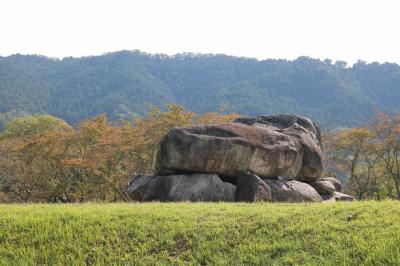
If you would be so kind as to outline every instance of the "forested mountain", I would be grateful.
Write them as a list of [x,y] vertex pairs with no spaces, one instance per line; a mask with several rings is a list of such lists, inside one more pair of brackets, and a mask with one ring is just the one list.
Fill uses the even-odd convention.
[[295,113],[311,117],[326,127],[337,127],[357,125],[363,122],[376,111],[400,112],[400,66],[396,64],[384,64],[359,62],[349,68],[342,62],[333,63],[329,60],[322,61],[305,57],[301,57],[293,61],[281,60],[259,60],[221,55],[206,55],[184,54],[173,56],[151,55],[135,51],[122,51],[98,56],[56,59],[39,56],[14,55],[0,58],[0,126],[13,117],[29,114],[45,113],[60,117],[73,124],[88,117],[105,112],[113,119],[124,119],[144,114],[150,105],[162,106],[166,103],[178,103],[195,112],[215,111],[223,105],[227,111],[248,115],[283,113]]

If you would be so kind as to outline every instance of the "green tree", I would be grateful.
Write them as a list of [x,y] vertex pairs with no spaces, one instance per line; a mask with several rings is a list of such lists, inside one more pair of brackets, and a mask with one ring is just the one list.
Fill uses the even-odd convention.
[[3,137],[24,137],[31,136],[48,131],[63,131],[72,129],[64,120],[48,115],[30,115],[15,119],[6,124],[3,134]]

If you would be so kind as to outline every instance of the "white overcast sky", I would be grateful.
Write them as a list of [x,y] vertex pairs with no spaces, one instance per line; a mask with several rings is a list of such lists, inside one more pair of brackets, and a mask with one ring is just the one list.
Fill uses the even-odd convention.
[[400,0],[279,0],[271,1],[241,0],[148,0],[136,1],[106,0],[0,0],[0,55],[5,56],[16,53],[27,54],[39,54],[56,57],[95,55],[113,51],[138,49],[145,52],[173,54],[184,52],[207,53],[222,53],[239,56],[254,57],[259,59],[274,58],[282,58],[293,59],[303,55],[321,59],[328,58],[353,62],[358,60],[400,63]]

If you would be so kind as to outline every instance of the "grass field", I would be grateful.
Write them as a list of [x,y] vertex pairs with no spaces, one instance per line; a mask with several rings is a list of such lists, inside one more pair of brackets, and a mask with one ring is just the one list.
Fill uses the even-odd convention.
[[320,265],[400,265],[400,202],[387,201],[381,202],[331,203],[313,204],[239,204],[217,203],[188,203],[102,204],[48,205],[0,205],[0,265],[6,265],[158,265],[182,264],[199,265],[291,265],[295,264]]

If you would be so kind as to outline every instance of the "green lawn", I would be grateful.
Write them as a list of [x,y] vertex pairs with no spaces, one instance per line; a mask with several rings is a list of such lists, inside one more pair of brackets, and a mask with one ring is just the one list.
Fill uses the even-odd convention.
[[318,265],[400,265],[400,202],[388,201],[382,202],[329,203],[309,204],[269,204],[187,203],[101,204],[50,205],[0,205],[0,265],[35,265],[39,264],[52,265],[168,265],[172,264],[211,265],[291,265],[295,264]]

